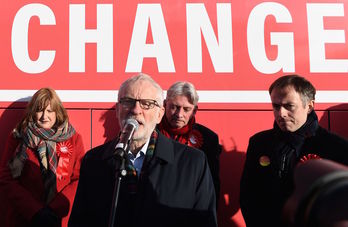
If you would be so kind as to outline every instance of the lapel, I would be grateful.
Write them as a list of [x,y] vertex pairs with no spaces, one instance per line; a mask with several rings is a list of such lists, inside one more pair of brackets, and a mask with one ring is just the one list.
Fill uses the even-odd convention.
[[104,168],[107,169],[109,173],[113,176],[113,180],[115,180],[115,170],[119,168],[120,162],[116,160],[116,157],[114,153],[116,144],[118,140],[116,139],[115,139],[111,141],[101,146],[104,146],[99,151],[104,153],[101,156],[101,161],[105,164]]
[[174,145],[173,140],[169,139],[163,135],[163,134],[158,131],[158,137],[154,155],[155,158],[163,161],[170,164],[174,162]]
[[112,158],[114,155],[115,148],[117,141],[117,139],[113,139],[113,140],[105,144],[103,148],[101,148],[105,151],[104,152],[102,156],[102,160],[106,160]]
[[[158,134],[158,138],[157,139],[155,148],[154,155],[147,165],[143,176],[142,174],[138,183],[138,192],[136,198],[135,210],[134,214],[141,217],[145,212],[149,212],[149,209],[152,209],[157,203],[157,194],[155,193],[155,189],[152,183],[150,183],[149,176],[152,173],[153,169],[161,165],[171,164],[174,163],[174,141],[166,137],[157,130]],[[139,217],[134,219],[135,223],[138,223],[134,226],[140,226],[139,220],[144,219]]]

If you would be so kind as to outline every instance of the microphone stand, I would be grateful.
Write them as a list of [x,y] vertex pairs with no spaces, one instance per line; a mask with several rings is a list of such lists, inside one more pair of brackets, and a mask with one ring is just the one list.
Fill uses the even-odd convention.
[[116,212],[117,207],[118,203],[120,186],[121,186],[122,177],[126,176],[127,172],[125,168],[126,168],[126,161],[128,161],[128,154],[130,142],[132,136],[135,131],[139,126],[138,122],[134,119],[127,119],[119,136],[119,139],[114,152],[118,166],[116,164],[115,175],[115,181],[113,195],[113,201],[110,215],[109,220],[109,227],[114,227]]
[[127,153],[124,149],[116,147],[115,152],[116,158],[118,162],[119,163],[120,163],[118,170],[116,167],[115,174],[115,182],[113,194],[112,205],[111,212],[109,218],[109,227],[114,227],[115,220],[116,214],[116,210],[119,198],[119,192],[122,179],[122,177],[126,176],[127,172],[125,168],[126,166],[126,156],[128,152],[127,150]]

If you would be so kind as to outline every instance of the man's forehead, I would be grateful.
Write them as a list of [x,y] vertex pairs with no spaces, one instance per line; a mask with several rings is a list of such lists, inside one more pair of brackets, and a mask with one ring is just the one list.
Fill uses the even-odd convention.
[[182,95],[179,95],[172,98],[168,99],[167,98],[167,103],[172,104],[178,106],[188,107],[192,107],[194,106],[193,104],[189,102],[189,100],[186,96]]
[[135,96],[134,99],[135,97],[148,98],[156,98],[157,96],[157,89],[153,84],[148,81],[144,80],[139,80],[132,83],[130,84],[124,88],[122,93],[121,95],[120,93],[121,97],[128,96]]
[[302,102],[301,96],[293,87],[289,86],[287,87],[273,90],[271,94],[271,100],[273,104],[280,104],[291,103]]
[[273,91],[279,93],[287,93],[295,91],[296,93],[296,89],[293,87],[295,86],[289,85],[282,87],[275,87],[272,92],[273,94]]
[[144,88],[144,90],[147,89],[155,89],[155,87],[150,81],[146,80],[138,80],[136,81],[132,82],[134,83],[129,83],[127,87],[126,86],[126,90],[140,88]]
[[273,89],[273,91],[271,93],[271,97],[285,97],[289,95],[289,94],[292,95],[297,95],[301,96],[300,95],[295,89],[293,86],[288,86],[281,88],[277,88]]

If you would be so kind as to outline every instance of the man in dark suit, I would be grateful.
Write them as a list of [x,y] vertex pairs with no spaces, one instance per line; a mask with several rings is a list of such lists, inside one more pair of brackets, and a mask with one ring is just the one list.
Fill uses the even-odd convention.
[[[130,142],[126,168],[127,172],[121,183],[115,218],[115,227],[159,226],[216,226],[215,196],[213,183],[205,155],[201,151],[181,144],[167,138],[155,129],[156,125],[160,122],[164,113],[162,89],[152,78],[144,74],[139,74],[127,80],[120,86],[116,108],[117,115],[121,129],[126,119],[134,119],[139,123],[139,127],[135,132]],[[115,181],[115,172],[120,166],[118,159],[114,153],[118,141],[117,139],[93,149],[87,153],[82,163],[79,183],[69,222],[69,227],[80,226],[108,226],[113,197],[113,193]]]
[[219,157],[221,153],[221,146],[219,143],[219,139],[217,134],[208,128],[196,122],[195,117],[198,107],[198,103],[199,97],[192,83],[182,81],[174,83],[168,90],[164,104],[165,110],[165,114],[161,122],[158,126],[158,129],[166,136],[186,145],[200,149],[206,154],[210,170],[213,178],[217,201],[218,203],[220,192],[219,161]]
[[314,110],[314,103],[316,90],[312,84],[304,78],[296,75],[287,75],[279,78],[273,82],[269,89],[275,120],[273,129],[260,132],[250,138],[245,164],[241,180],[240,197],[240,202],[242,213],[248,227],[253,226],[285,226],[282,222],[282,210],[285,202],[294,190],[293,179],[293,171],[297,164],[310,159],[324,158],[348,165],[348,142],[344,139],[327,131],[327,130],[319,126],[317,116]]

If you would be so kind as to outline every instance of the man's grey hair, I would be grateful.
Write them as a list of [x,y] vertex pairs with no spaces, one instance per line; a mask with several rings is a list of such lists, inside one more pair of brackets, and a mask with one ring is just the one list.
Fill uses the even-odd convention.
[[137,82],[138,81],[147,81],[151,83],[157,90],[157,95],[156,100],[160,106],[163,106],[163,99],[164,101],[163,91],[161,87],[152,77],[148,75],[143,73],[139,73],[129,78],[121,84],[118,94],[118,102],[122,96],[128,88],[131,85]]
[[269,94],[271,94],[273,90],[280,90],[290,86],[294,88],[296,92],[300,94],[303,104],[304,105],[306,105],[309,101],[314,100],[315,100],[316,89],[315,88],[308,80],[303,77],[293,74],[295,75],[286,75],[279,78],[273,82],[269,88]]
[[184,81],[180,81],[175,83],[168,89],[166,97],[167,101],[168,100],[175,98],[177,96],[183,96],[187,97],[188,101],[195,106],[197,106],[199,98],[199,97],[195,88],[193,84],[189,82]]

